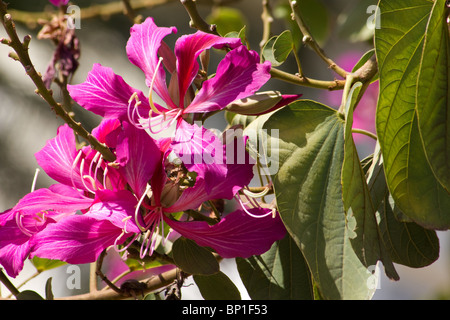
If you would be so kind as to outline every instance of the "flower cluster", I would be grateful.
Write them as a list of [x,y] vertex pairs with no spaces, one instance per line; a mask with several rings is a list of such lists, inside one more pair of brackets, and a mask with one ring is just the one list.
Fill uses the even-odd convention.
[[[128,245],[139,243],[142,256],[153,253],[159,239],[166,237],[168,232],[194,240],[198,245],[212,248],[223,258],[244,257],[265,253],[274,242],[285,236],[285,227],[275,209],[263,208],[253,201],[251,206],[240,201],[239,192],[249,184],[253,176],[253,161],[245,149],[246,137],[238,136],[229,141],[192,121],[192,115],[222,110],[230,103],[253,96],[269,79],[270,63],[260,63],[258,54],[241,44],[240,39],[230,38],[199,32],[179,37],[172,52],[162,39],[175,32],[175,28],[157,27],[149,17],[143,24],[133,26],[126,49],[130,61],[144,72],[149,91],[148,95],[130,86],[109,68],[95,64],[84,83],[67,86],[72,98],[83,107],[103,117],[99,126],[92,131],[92,135],[111,150],[116,157],[114,162],[106,161],[100,153],[88,146],[77,148],[74,134],[68,125],[61,126],[55,138],[51,139],[35,156],[40,167],[57,183],[47,188],[35,190],[24,197],[12,208],[0,214],[0,263],[13,278],[23,269],[24,260],[33,256],[59,260],[74,264],[95,262],[104,249],[114,247],[118,250],[126,250]],[[194,211],[204,215],[203,204],[226,199],[236,205],[234,211],[225,214],[214,224],[208,219],[194,219],[185,212]],[[208,78],[200,72],[197,60],[205,51],[212,48],[225,48],[227,53],[218,65],[215,76]],[[160,132],[171,126],[177,127],[173,136],[155,139],[152,133]],[[298,96],[287,96],[276,102],[277,107],[287,103]],[[153,91],[164,101],[165,107],[155,103],[152,98]],[[166,71],[171,76],[167,86]]]

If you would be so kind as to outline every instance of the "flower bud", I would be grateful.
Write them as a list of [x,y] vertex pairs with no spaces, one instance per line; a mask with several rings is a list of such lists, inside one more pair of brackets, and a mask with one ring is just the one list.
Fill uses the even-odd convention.
[[225,109],[228,111],[244,115],[259,115],[267,113],[273,111],[286,105],[294,101],[302,95],[283,95],[277,91],[266,91],[264,92],[259,92],[253,95],[246,98],[234,101],[228,105]]

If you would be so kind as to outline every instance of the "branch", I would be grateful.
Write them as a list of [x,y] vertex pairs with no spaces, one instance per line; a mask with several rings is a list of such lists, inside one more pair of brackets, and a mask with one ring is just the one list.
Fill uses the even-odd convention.
[[[85,8],[81,8],[80,18],[84,20],[85,19],[95,18],[100,16],[103,17],[107,17],[118,14],[124,13],[124,3],[125,5],[125,14],[127,14],[127,1],[132,6],[132,10],[135,11],[142,9],[149,9],[175,1],[176,0],[122,0],[103,4],[92,5]],[[51,19],[53,13],[51,11],[37,12],[27,12],[19,10],[10,10],[10,12],[16,22],[20,22],[32,26],[36,26],[41,19]]]
[[22,64],[27,74],[36,86],[36,93],[40,95],[50,106],[58,116],[62,118],[69,126],[73,130],[80,136],[87,140],[94,149],[101,153],[106,160],[111,162],[115,160],[115,156],[106,145],[102,144],[85,129],[80,123],[75,121],[64,109],[61,104],[57,103],[53,97],[52,92],[46,88],[41,76],[34,67],[29,56],[28,51],[29,42],[32,40],[30,35],[25,36],[23,42],[20,41],[16,31],[14,22],[11,17],[11,15],[7,13],[7,6],[4,2],[0,0],[0,19],[10,39],[1,39],[1,42],[10,46],[15,51],[14,58]]
[[272,15],[269,0],[263,0],[262,4],[263,10],[261,17],[263,24],[263,32],[262,39],[259,45],[261,50],[265,47],[264,46],[271,36],[271,32],[273,20],[274,20]]
[[180,0],[181,3],[185,8],[189,15],[191,19],[190,21],[190,25],[191,27],[207,33],[211,33],[216,35],[220,34],[218,33],[215,25],[211,25],[206,22],[200,15],[197,9],[195,0]]
[[[140,281],[146,284],[146,288],[142,290],[144,294],[155,291],[159,289],[163,288],[173,283],[177,278],[177,276],[181,270],[177,268],[173,269],[152,277],[146,280]],[[55,300],[119,300],[129,298],[130,297],[117,292],[111,289],[107,290],[96,291],[84,294],[59,298],[55,298]]]
[[298,3],[294,0],[289,0],[292,11],[293,18],[297,23],[303,35],[303,42],[310,46],[318,55],[321,59],[327,63],[329,67],[339,75],[345,79],[348,73],[348,72],[340,67],[331,59],[325,54],[323,50],[318,44],[312,36],[308,28],[301,17],[300,13],[298,11]]

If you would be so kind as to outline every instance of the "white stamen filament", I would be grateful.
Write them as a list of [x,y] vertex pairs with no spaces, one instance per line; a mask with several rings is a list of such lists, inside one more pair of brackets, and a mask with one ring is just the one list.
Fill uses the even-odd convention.
[[147,230],[147,228],[142,226],[139,222],[139,209],[148,192],[150,191],[151,187],[150,185],[147,185],[146,189],[142,196],[140,198],[135,210],[135,214],[134,219],[135,217],[135,222],[139,229],[143,232]]
[[250,213],[242,201],[239,196],[236,196],[236,198],[240,204],[243,210],[250,216],[254,218],[263,218],[270,215],[274,216],[272,210],[269,212],[265,214],[261,215],[257,215]]
[[82,150],[79,150],[79,151],[72,165],[71,176],[71,182],[73,187],[76,188],[78,187],[76,186],[75,185],[74,180],[74,176],[75,168],[77,165],[80,159],[82,154]]
[[35,172],[35,173],[32,184],[31,191],[32,192],[36,191],[35,190],[35,188],[37,180],[38,175],[40,171],[40,170],[38,167]]
[[18,212],[15,217],[16,219],[16,223],[19,229],[20,230],[26,235],[30,237],[32,236],[32,234],[23,224],[23,216],[21,212]]
[[152,99],[153,87],[156,80],[156,75],[157,77],[158,70],[164,58],[160,57],[154,72],[149,90],[149,98],[148,98],[150,106],[153,112],[157,113],[158,114],[163,114],[163,112],[159,111],[154,104]]
[[93,183],[92,179],[93,178],[88,175],[83,175],[84,169],[84,159],[81,160],[80,169],[80,174],[82,179],[81,180],[85,189],[91,193],[96,193],[90,188],[89,188],[85,182],[85,178],[86,179],[90,180],[91,183]]

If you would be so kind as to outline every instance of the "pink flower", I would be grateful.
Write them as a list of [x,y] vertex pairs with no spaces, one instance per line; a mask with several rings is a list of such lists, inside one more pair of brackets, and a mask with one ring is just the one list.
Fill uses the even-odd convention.
[[[109,188],[113,190],[123,188],[124,184],[117,171],[111,168],[109,172],[105,172],[106,166],[90,147],[86,147],[77,152],[75,144],[75,139],[73,131],[65,125],[59,128],[57,137],[49,141],[43,149],[36,154],[37,161],[47,174],[59,183],[53,185],[48,188],[36,190],[25,196],[12,208],[0,214],[0,262],[10,276],[16,276],[23,267],[23,262],[33,251],[32,241],[35,236],[44,230],[50,225],[54,224],[68,216],[74,215],[80,211],[85,211],[93,204],[96,190]],[[103,122],[101,126],[93,131],[93,135],[105,142],[101,133],[107,128],[114,128],[112,121],[108,120]],[[97,179],[102,174],[102,180]]]
[[51,3],[56,6],[67,5],[69,1],[70,0],[49,0],[50,2]]
[[[269,80],[270,62],[261,63],[257,53],[246,48],[238,38],[225,38],[199,31],[193,34],[181,36],[176,42],[174,52],[163,42],[163,38],[172,33],[176,32],[176,28],[157,27],[151,18],[147,18],[144,23],[135,25],[131,29],[131,34],[126,47],[129,60],[143,71],[149,91],[148,98],[142,92],[131,87],[110,69],[96,63],[84,83],[67,87],[73,99],[86,109],[107,118],[117,118],[130,121],[139,127],[149,129],[153,132],[162,130],[189,113],[204,113],[223,109],[231,102],[252,95]],[[199,65],[197,59],[202,52],[211,48],[223,48],[224,46],[230,49],[218,66],[214,77],[207,80],[198,78]],[[166,106],[161,106],[153,102],[152,95],[154,91],[164,102]],[[195,97],[193,85],[196,80],[203,81]],[[169,84],[166,83],[166,70],[171,76]]]
[[[233,199],[238,191],[251,181],[253,164],[227,164],[226,174],[212,185],[208,180],[208,176],[205,172],[212,169],[206,164],[197,164],[197,177],[191,187],[185,187],[189,179],[186,175],[168,176],[167,172],[170,167],[165,156],[167,149],[165,143],[159,143],[161,152],[148,152],[145,148],[153,139],[143,131],[124,121],[122,132],[118,135],[116,151],[121,173],[133,191],[128,188],[118,191],[98,190],[93,204],[85,214],[68,216],[56,223],[47,227],[33,238],[33,255],[75,263],[84,263],[93,262],[104,249],[113,244],[122,244],[128,237],[132,242],[143,235],[141,252],[142,258],[146,253],[152,254],[156,244],[157,237],[164,234],[164,223],[180,234],[195,241],[200,245],[211,247],[224,257],[247,257],[267,251],[274,241],[281,239],[285,234],[285,229],[278,215],[272,218],[272,211],[260,208],[248,209],[252,216],[247,214],[243,208],[225,216],[218,224],[210,225],[204,221],[185,221],[177,220],[170,214],[192,209],[197,209],[203,202],[214,199]],[[222,146],[222,152],[226,149]]]

